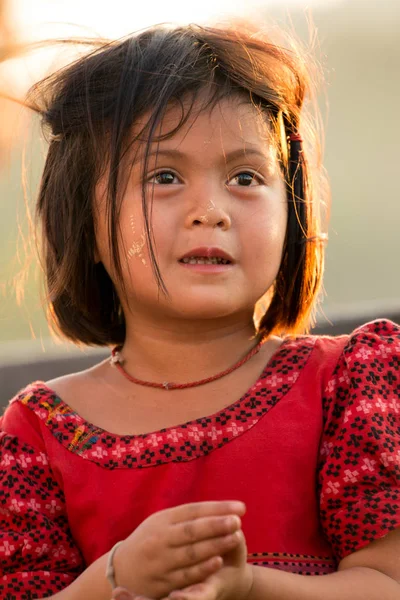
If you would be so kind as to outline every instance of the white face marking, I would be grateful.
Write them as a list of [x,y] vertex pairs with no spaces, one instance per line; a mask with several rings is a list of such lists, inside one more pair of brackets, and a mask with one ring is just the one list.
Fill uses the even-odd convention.
[[[215,205],[212,200],[210,200],[206,208],[207,213],[212,211],[215,210]],[[207,215],[206,214],[198,217],[198,221],[199,220],[203,223],[207,224],[209,221],[209,219]]]
[[206,210],[208,211],[206,212],[210,212],[214,210],[215,210],[215,205],[211,199],[208,205]]
[[[146,243],[145,236],[144,232],[140,235],[140,240],[137,241],[133,240],[132,244],[129,249],[127,253],[128,259],[130,259],[136,256],[140,259],[144,266],[146,265],[146,261],[143,254],[143,250]],[[135,229],[134,217],[132,214],[130,217],[130,223],[133,236],[135,238],[136,234]]]

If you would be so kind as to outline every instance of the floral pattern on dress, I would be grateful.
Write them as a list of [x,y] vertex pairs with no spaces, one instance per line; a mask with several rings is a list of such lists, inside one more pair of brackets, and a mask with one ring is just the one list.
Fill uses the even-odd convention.
[[19,442],[17,438],[0,431],[0,588],[2,600],[28,600],[49,596],[67,587],[84,569],[83,559],[70,533],[66,513],[64,495],[55,480],[45,454],[27,444]]
[[59,442],[70,451],[107,469],[124,468],[141,468],[150,467],[174,461],[183,462],[195,459],[223,446],[256,425],[261,418],[286,395],[296,382],[310,355],[315,343],[315,336],[293,339],[287,338],[268,364],[259,379],[241,399],[213,415],[197,419],[175,427],[166,428],[148,434],[119,436],[106,432],[83,419],[42,382],[36,382],[26,388],[13,401],[27,405],[46,425]]
[[340,559],[381,537],[400,525],[400,328],[391,322],[377,321],[356,330],[349,340],[327,386],[323,400],[325,427],[320,447],[319,474],[320,512],[322,525],[336,556]]
[[[391,322],[377,321],[356,330],[347,340],[333,373],[329,375],[323,398],[324,423],[319,455],[318,484],[321,526],[335,553],[334,561],[330,558],[273,553],[250,554],[249,562],[306,575],[329,574],[340,559],[396,528],[400,523],[400,328]],[[42,383],[31,384],[13,400],[26,406],[44,423],[59,442],[70,451],[107,469],[145,467],[173,461],[187,461],[215,450],[251,428],[291,389],[306,365],[317,338],[305,336],[285,342],[257,382],[242,399],[214,415],[155,433],[139,436],[114,436],[85,422]],[[56,482],[47,456],[42,449],[35,448],[2,430],[0,437],[0,597],[5,600],[31,600],[52,595],[68,586],[85,568],[83,558],[73,539],[69,528],[63,491]]]

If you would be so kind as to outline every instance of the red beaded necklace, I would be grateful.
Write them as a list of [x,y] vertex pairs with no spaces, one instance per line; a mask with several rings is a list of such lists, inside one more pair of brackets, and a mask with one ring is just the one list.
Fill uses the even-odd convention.
[[140,385],[155,388],[168,390],[179,389],[183,389],[195,387],[203,385],[221,378],[229,374],[250,360],[254,355],[258,353],[265,340],[261,340],[258,344],[249,351],[244,358],[243,358],[231,367],[215,375],[201,380],[180,384],[181,383],[165,382],[161,383],[145,381],[145,380],[138,379],[126,372],[122,365],[123,361],[119,353],[121,347],[119,346],[114,348],[111,354],[110,363],[117,368],[122,375],[131,382]]

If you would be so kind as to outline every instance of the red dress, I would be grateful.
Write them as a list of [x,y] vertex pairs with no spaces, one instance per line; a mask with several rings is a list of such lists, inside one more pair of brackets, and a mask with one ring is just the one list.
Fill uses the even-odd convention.
[[150,513],[183,503],[206,500],[241,499],[248,508],[243,523],[251,563],[307,575],[325,574],[335,570],[339,560],[400,525],[400,327],[389,321],[377,321],[359,328],[350,336],[331,337],[303,336],[286,339],[254,385],[241,399],[213,415],[146,435],[118,436],[98,428],[81,418],[41,381],[31,384],[13,399],[1,420],[0,511],[0,595],[3,600],[33,599],[51,595],[69,585],[86,566],[132,532]]

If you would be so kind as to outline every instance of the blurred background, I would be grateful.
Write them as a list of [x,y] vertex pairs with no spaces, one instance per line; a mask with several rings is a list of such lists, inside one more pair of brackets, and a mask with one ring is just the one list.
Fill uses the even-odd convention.
[[[128,0],[99,1],[53,0],[0,0],[0,59],[13,55],[1,68],[2,90],[6,79],[10,94],[23,94],[27,87],[52,67],[53,55],[41,52],[31,59],[19,55],[19,45],[29,41],[76,35],[97,35],[119,37],[157,22],[205,22],[211,19],[233,16],[255,16],[262,26],[275,22],[294,29],[300,38],[308,39],[310,14],[317,34],[317,57],[323,64],[326,82],[321,104],[325,127],[325,164],[331,181],[332,203],[326,263],[325,293],[315,332],[333,334],[347,332],[359,324],[378,317],[385,317],[400,321],[400,195],[398,191],[400,123],[400,0],[270,0],[202,0],[198,3],[173,0],[137,4]],[[33,204],[46,149],[37,122],[20,108],[5,100],[0,101],[0,403],[5,401],[22,386],[34,379],[46,379],[94,363],[105,351],[79,350],[68,344],[51,339],[40,297],[40,272],[32,268],[26,282],[22,281],[20,274],[30,252],[27,245],[28,231],[25,203]],[[21,283],[25,283],[24,299],[20,294]],[[28,194],[24,199],[22,178]],[[22,158],[24,151],[26,155],[24,168]]]

